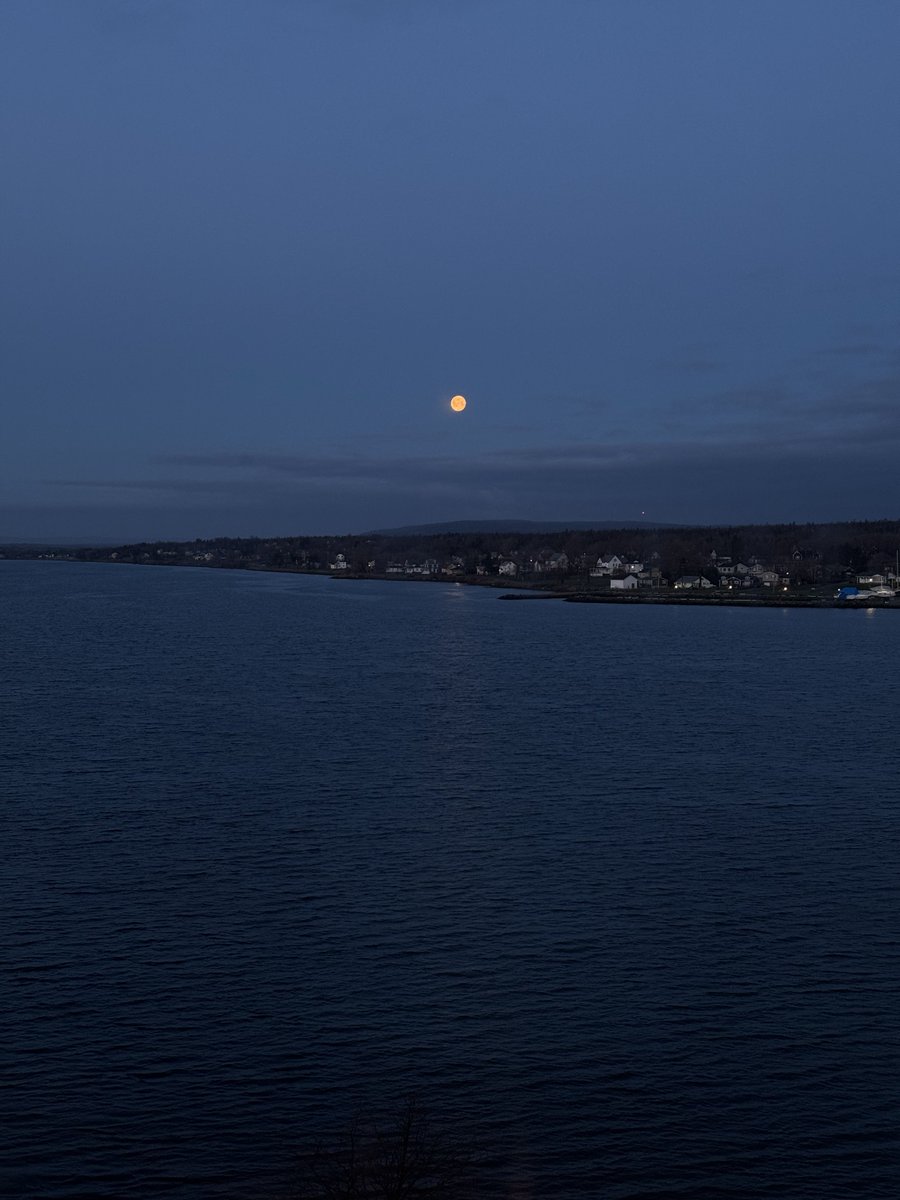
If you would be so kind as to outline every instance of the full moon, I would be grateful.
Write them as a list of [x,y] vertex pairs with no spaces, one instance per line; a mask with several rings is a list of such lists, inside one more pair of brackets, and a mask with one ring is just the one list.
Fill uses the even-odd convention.
[[454,395],[450,401],[450,407],[455,412],[462,412],[466,407],[467,402],[464,396],[460,395]]

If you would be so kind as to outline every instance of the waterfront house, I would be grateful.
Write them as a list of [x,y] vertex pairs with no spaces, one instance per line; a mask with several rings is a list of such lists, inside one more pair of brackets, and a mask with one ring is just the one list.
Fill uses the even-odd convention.
[[651,587],[656,588],[668,586],[668,581],[663,579],[661,571],[658,567],[653,567],[639,572],[637,578],[639,587]]
[[614,554],[607,556],[600,556],[595,567],[591,570],[590,574],[595,577],[599,576],[612,575],[624,569],[625,565],[624,561]]
[[712,588],[713,584],[704,576],[692,575],[686,575],[680,577],[675,581],[674,586],[676,590],[701,589]]
[[538,573],[551,572],[563,572],[568,570],[569,564],[568,556],[563,552],[553,552],[545,549],[537,555],[533,564],[533,570]]
[[440,565],[438,561],[434,559],[429,558],[419,562],[405,562],[403,569],[405,574],[420,575],[432,575],[440,573]]
[[623,578],[615,578],[610,580],[610,588],[616,590],[636,590],[638,586],[638,580],[635,575],[630,574]]

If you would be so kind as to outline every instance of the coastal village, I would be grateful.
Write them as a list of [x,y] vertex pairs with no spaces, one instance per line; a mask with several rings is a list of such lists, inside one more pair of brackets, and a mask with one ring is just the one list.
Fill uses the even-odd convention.
[[797,598],[890,602],[900,595],[900,522],[886,521],[799,526],[697,527],[565,531],[558,535],[497,533],[381,534],[335,537],[228,538],[134,544],[116,547],[0,547],[0,556],[286,571],[331,575],[335,577],[458,582],[560,593],[579,593],[602,599],[676,598],[738,599],[793,594]]
[[[621,558],[615,554],[600,555],[594,563],[581,556],[573,562],[563,551],[551,551],[535,556],[506,557],[498,555],[475,565],[476,578],[492,574],[507,580],[588,580],[595,589],[626,593],[670,588],[677,592],[749,589],[790,590],[793,581],[796,586],[815,582],[815,570],[811,580],[808,571],[778,569],[753,557],[746,563],[713,552],[702,574],[682,574],[675,577],[666,576],[659,564],[660,554],[654,551],[647,563],[632,557]],[[855,576],[855,584],[842,584],[838,599],[865,599],[873,596],[893,597],[900,586],[900,568],[896,567],[879,572],[866,571]],[[429,557],[421,561],[390,561],[384,568],[384,573],[391,576],[460,578],[467,574],[465,559],[457,555],[444,562]],[[344,554],[338,553],[328,565],[329,572],[337,573],[349,571],[351,566]],[[377,574],[377,561],[373,559],[366,563],[366,574]],[[802,551],[794,551],[792,564],[803,563]]]

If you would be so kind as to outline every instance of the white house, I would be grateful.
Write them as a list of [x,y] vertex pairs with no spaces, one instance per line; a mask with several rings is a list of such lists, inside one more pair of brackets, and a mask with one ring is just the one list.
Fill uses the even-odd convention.
[[349,565],[344,554],[339,553],[336,557],[335,561],[329,563],[329,569],[334,570],[345,570],[349,569]]
[[593,576],[600,576],[611,575],[625,568],[625,563],[616,555],[611,555],[607,557],[600,556],[595,567],[590,573]]
[[438,561],[434,559],[427,559],[422,562],[407,562],[403,565],[405,574],[428,575],[438,574],[440,570],[440,565]]
[[636,575],[630,574],[621,579],[610,579],[610,588],[617,590],[636,590],[638,586],[638,581]]

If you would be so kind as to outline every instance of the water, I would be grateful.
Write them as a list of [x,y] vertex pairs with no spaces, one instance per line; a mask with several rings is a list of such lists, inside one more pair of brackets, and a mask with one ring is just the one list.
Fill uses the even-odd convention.
[[16,1198],[218,1200],[264,1196],[298,1141],[342,1124],[356,1105],[379,1106],[415,1088],[441,1118],[491,1152],[483,1195],[525,1198],[780,1197],[792,1200],[900,1196],[900,911],[898,613],[501,603],[495,593],[452,585],[349,582],[225,571],[0,562],[0,792],[3,802],[2,1195]]

